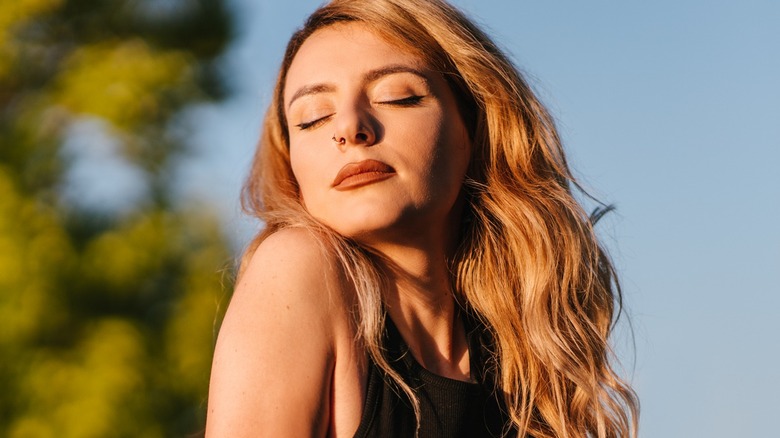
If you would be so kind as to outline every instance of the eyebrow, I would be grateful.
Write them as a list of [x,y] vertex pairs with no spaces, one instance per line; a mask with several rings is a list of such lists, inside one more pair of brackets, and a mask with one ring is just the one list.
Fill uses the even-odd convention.
[[[404,65],[395,64],[372,70],[365,74],[363,79],[363,83],[371,83],[385,76],[401,73],[409,73],[419,77],[427,83],[429,82],[429,78],[420,70]],[[334,92],[336,88],[333,84],[325,83],[319,83],[317,84],[307,85],[300,88],[295,92],[291,98],[287,108],[289,109],[295,100],[305,96],[314,94]]]

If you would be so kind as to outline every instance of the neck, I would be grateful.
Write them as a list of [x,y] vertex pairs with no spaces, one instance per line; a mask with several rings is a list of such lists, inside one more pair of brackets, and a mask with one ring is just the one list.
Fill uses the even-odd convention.
[[[442,224],[432,224],[423,219],[418,223],[409,223],[404,226],[361,239],[363,243],[379,256],[379,260],[390,282],[399,303],[408,301],[408,305],[426,307],[430,310],[453,308],[452,276],[449,259],[458,247],[461,210],[459,201]],[[389,306],[393,296],[387,296]]]
[[452,298],[451,275],[446,255],[440,246],[427,246],[396,244],[383,244],[374,248],[379,257],[380,264],[387,278],[391,280],[393,287],[404,300],[409,299],[419,304],[434,307],[443,301],[447,301]]
[[452,278],[447,259],[444,242],[433,242],[427,245],[418,243],[414,245],[404,244],[382,244],[373,247],[388,284],[384,297],[388,313],[406,342],[417,361],[427,369],[437,374],[460,380],[469,380],[468,360],[468,348],[462,323],[456,316],[456,306],[452,285]]

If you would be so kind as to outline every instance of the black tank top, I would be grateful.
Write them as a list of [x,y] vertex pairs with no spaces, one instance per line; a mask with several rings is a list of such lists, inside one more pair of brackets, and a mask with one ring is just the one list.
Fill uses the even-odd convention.
[[[415,360],[391,319],[386,315],[384,345],[389,363],[413,389],[419,401],[421,415],[419,433],[419,438],[438,437],[491,437],[514,436],[517,430],[508,427],[510,420],[503,407],[502,397],[495,389],[493,374],[486,372],[487,343],[486,331],[468,317],[463,318],[468,340],[471,377],[476,382],[465,382],[440,376],[425,369]],[[403,391],[369,358],[367,394],[360,424],[354,438],[373,437],[414,437],[417,424],[411,403]]]

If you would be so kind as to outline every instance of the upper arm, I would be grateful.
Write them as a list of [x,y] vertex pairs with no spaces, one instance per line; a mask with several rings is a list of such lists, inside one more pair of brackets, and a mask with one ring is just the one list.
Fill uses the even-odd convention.
[[334,339],[330,308],[335,289],[339,287],[338,276],[334,274],[313,236],[302,230],[283,230],[267,238],[257,249],[236,288],[218,336],[212,371],[208,408],[207,435],[211,437],[270,436],[322,436],[327,431],[331,377],[334,364]]

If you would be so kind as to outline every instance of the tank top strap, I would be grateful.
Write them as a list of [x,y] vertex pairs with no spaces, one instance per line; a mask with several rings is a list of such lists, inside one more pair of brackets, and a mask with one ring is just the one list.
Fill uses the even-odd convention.
[[484,344],[486,332],[480,323],[462,310],[458,316],[462,319],[468,340],[472,382],[467,382],[440,376],[429,371],[418,363],[389,315],[385,313],[385,326],[382,340],[385,358],[388,364],[411,389],[419,402],[420,412],[419,431],[411,401],[395,382],[369,357],[368,363],[367,390],[362,419],[354,437],[412,437],[417,431],[420,437],[445,437],[502,436],[509,421],[501,405],[501,399],[492,380],[485,371],[485,353]]

